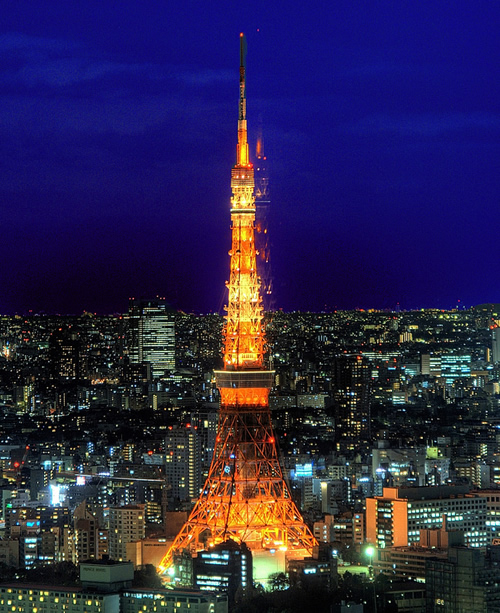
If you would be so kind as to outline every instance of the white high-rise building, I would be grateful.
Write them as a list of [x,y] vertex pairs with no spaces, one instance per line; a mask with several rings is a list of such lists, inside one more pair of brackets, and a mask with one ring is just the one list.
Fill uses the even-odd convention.
[[131,363],[150,363],[153,379],[163,376],[166,370],[173,370],[175,366],[175,333],[174,312],[170,310],[163,299],[157,298],[153,300],[141,300],[131,299],[129,304],[128,321],[128,336],[127,343]]
[[128,561],[127,544],[141,540],[145,538],[145,510],[144,505],[130,505],[119,507],[111,507],[109,511],[109,534],[108,538],[109,556],[112,560],[119,561]]
[[492,362],[496,363],[500,362],[500,327],[492,329]]
[[188,425],[186,426],[172,429],[166,437],[165,444],[165,474],[172,487],[172,496],[181,500],[186,500],[198,497],[201,485],[201,438],[194,426]]

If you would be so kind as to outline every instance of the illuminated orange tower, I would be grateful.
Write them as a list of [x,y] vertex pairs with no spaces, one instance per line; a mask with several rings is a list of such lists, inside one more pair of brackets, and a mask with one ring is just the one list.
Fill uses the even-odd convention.
[[304,522],[285,483],[278,459],[269,406],[269,392],[273,384],[274,372],[266,369],[264,362],[264,336],[263,311],[259,289],[260,282],[256,272],[254,170],[250,162],[247,135],[245,81],[245,38],[240,34],[240,84],[237,159],[231,174],[232,197],[231,202],[232,244],[230,252],[230,275],[226,321],[224,329],[224,368],[215,373],[221,399],[215,449],[207,480],[191,514],[159,566],[160,572],[165,572],[171,565],[175,554],[187,549],[193,553],[229,539],[244,543],[254,551],[273,549],[287,550],[295,557],[310,555],[316,541]]

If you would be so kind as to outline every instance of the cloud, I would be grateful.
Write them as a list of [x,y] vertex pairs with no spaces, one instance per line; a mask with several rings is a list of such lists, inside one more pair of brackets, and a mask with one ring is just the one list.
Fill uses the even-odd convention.
[[153,82],[172,79],[197,88],[229,81],[234,79],[234,72],[226,70],[189,69],[185,67],[181,69],[171,65],[156,65],[152,63],[131,63],[117,62],[110,58],[101,56],[80,44],[66,40],[35,37],[16,33],[0,34],[0,62],[4,65],[0,75],[0,85],[15,85],[33,88],[45,85],[53,88],[70,86],[91,81],[110,80],[113,76],[142,78]]
[[16,74],[17,78],[28,86],[32,87],[41,84],[46,84],[50,86],[64,86],[103,78],[122,73],[128,73],[137,74],[154,72],[154,67],[147,65],[129,65],[105,61],[96,61],[92,59],[72,58],[61,58],[25,66]]
[[15,128],[19,135],[23,133],[32,137],[41,136],[51,133],[103,133],[134,134],[139,133],[149,126],[160,124],[173,113],[181,112],[183,107],[181,103],[165,96],[149,96],[133,103],[129,100],[118,97],[101,101],[59,99],[37,100],[27,96],[0,97],[0,130],[10,132]]
[[500,130],[500,116],[490,113],[474,113],[430,114],[392,116],[385,114],[380,114],[369,116],[347,126],[347,131],[352,134],[361,135],[380,133],[388,133],[403,136],[432,136],[469,129]]
[[[379,78],[384,75],[399,76],[420,74],[426,74],[429,69],[419,65],[405,63],[397,60],[384,58],[367,60],[364,58],[350,58],[351,65],[344,68],[339,68],[339,76],[349,77],[372,78]],[[349,61],[348,56],[345,60]]]
[[0,57],[3,67],[0,77],[0,86],[19,86],[31,89],[44,85],[50,88],[67,86],[110,77],[110,76],[128,73],[136,75],[145,75],[152,79],[159,79],[159,69],[150,63],[139,64],[135,63],[128,64],[114,61],[105,57],[100,57],[90,50],[74,42],[63,40],[28,36],[14,33],[0,35]]
[[234,82],[235,76],[234,71],[226,70],[204,70],[200,71],[188,71],[177,74],[175,77],[189,85],[198,86],[203,86],[220,83],[221,82]]
[[200,104],[200,97],[212,86],[234,80],[234,73],[226,70],[211,70],[161,64],[119,61],[81,44],[59,39],[35,37],[16,33],[0,34],[0,131],[6,136],[14,134],[12,141],[23,135],[31,141],[49,134],[70,137],[74,134],[94,134],[113,133],[121,135],[139,134],[149,128],[170,122],[173,132],[179,132],[183,123],[198,117],[201,108],[215,112],[219,103]]
[[0,35],[0,56],[7,53],[14,54],[28,58],[35,57],[41,53],[46,55],[66,52],[80,48],[80,45],[72,41],[61,39],[57,39],[31,36],[24,34],[15,32],[5,33]]

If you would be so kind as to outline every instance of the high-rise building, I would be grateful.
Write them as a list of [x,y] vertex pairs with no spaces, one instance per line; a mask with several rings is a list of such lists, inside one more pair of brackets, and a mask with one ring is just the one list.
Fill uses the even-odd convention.
[[421,354],[421,374],[430,376],[435,377],[441,377],[441,356],[432,354]]
[[333,394],[336,410],[336,436],[340,450],[359,448],[360,441],[368,441],[371,435],[370,421],[371,387],[371,374],[369,364],[361,355],[343,355],[335,359],[333,374]]
[[471,355],[462,352],[458,353],[444,353],[439,355],[431,354],[421,354],[421,371],[423,375],[427,375],[435,377],[442,377],[447,385],[452,385],[458,379],[463,378],[467,378],[471,376]]
[[77,383],[83,374],[83,360],[81,340],[77,331],[69,327],[61,327],[53,331],[49,340],[49,355],[51,370],[51,375],[54,380],[61,383]]
[[108,540],[109,556],[111,560],[118,561],[128,561],[127,548],[127,544],[139,541],[145,538],[145,518],[144,505],[129,505],[120,507],[111,507],[109,511],[109,531]]
[[201,441],[196,429],[189,424],[183,427],[175,428],[169,431],[165,439],[165,475],[171,487],[171,495],[174,499],[191,500],[199,495],[201,484]]
[[150,364],[153,378],[163,377],[166,370],[173,370],[175,366],[175,332],[174,313],[163,299],[145,300],[132,298],[129,303],[128,320],[128,343],[129,359],[132,364],[141,364],[146,363]]
[[500,362],[500,327],[497,327],[492,330],[492,360],[495,364]]
[[264,360],[264,322],[257,270],[254,226],[255,222],[254,167],[250,161],[247,133],[245,77],[245,42],[242,34],[240,40],[240,85],[237,157],[231,175],[232,196],[231,201],[232,243],[230,254],[230,279],[228,283],[228,302],[224,336],[223,369],[215,373],[220,396],[219,420],[214,453],[209,474],[195,507],[160,565],[161,573],[171,568],[175,553],[185,550],[195,553],[231,539],[245,544],[254,552],[288,551],[289,555],[296,557],[310,555],[316,540],[304,522],[293,500],[279,463],[269,408],[269,392],[273,384],[274,372],[267,369]]
[[212,408],[206,409],[203,408],[191,413],[190,421],[191,425],[195,427],[200,439],[201,455],[201,468],[204,481],[207,477],[214,451],[217,433],[218,418],[218,414],[216,410]]
[[78,562],[98,559],[99,555],[99,529],[98,518],[92,512],[86,501],[82,501],[76,508],[73,515],[75,542],[76,557]]
[[314,535],[319,542],[327,543],[329,544],[335,541],[334,516],[329,514],[325,514],[323,520],[314,522],[313,529]]
[[500,543],[500,494],[498,490],[494,489],[488,489],[476,489],[473,493],[481,497],[486,499],[487,504],[486,509],[486,525],[489,532],[489,543]]

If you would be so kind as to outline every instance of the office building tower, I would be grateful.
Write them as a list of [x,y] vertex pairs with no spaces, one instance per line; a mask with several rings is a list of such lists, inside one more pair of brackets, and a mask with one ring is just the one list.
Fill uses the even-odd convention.
[[471,375],[471,355],[469,354],[457,353],[441,354],[441,377],[443,377],[447,385],[451,385],[458,379],[468,379]]
[[264,357],[264,323],[257,271],[254,228],[255,222],[254,169],[249,157],[247,134],[245,78],[245,42],[242,34],[240,40],[240,85],[237,158],[231,174],[232,197],[231,202],[232,242],[230,253],[230,279],[228,283],[228,301],[224,334],[223,369],[215,373],[220,396],[219,422],[213,459],[207,480],[191,514],[160,565],[161,573],[171,568],[175,553],[187,549],[193,553],[232,539],[246,544],[253,552],[269,552],[281,549],[296,557],[310,555],[316,540],[303,520],[284,480],[278,458],[269,405],[269,392],[273,384],[274,372],[266,368]]
[[205,409],[202,408],[191,413],[190,422],[196,429],[200,439],[201,455],[201,469],[203,476],[203,483],[208,475],[214,451],[217,433],[218,419],[218,412],[215,408]]
[[52,333],[49,339],[49,355],[52,378],[59,382],[78,382],[82,375],[82,349],[80,337],[76,331],[70,327],[59,328]]
[[146,363],[150,365],[152,377],[157,378],[164,376],[166,371],[175,369],[175,329],[174,314],[163,299],[145,300],[131,298],[129,303],[127,344],[129,353],[129,359],[132,364],[141,364]]
[[441,377],[441,356],[432,354],[421,354],[421,374],[433,377]]

